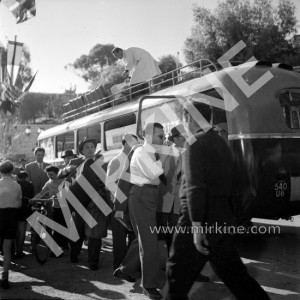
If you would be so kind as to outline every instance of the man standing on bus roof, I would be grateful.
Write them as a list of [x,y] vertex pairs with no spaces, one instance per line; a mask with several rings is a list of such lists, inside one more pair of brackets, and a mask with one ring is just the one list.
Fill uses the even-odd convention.
[[154,59],[150,53],[143,49],[136,47],[131,47],[126,50],[119,48],[113,48],[112,53],[117,59],[124,59],[125,63],[125,69],[124,74],[128,76],[130,80],[130,86],[135,85],[152,79],[152,78],[161,74],[161,70],[159,68],[157,63]]
[[[249,274],[233,244],[232,237],[225,229],[234,227],[234,219],[229,204],[229,200],[232,194],[233,159],[229,148],[225,141],[211,128],[206,133],[188,112],[187,108],[195,110],[196,104],[191,107],[186,107],[182,110],[184,123],[194,136],[186,141],[186,150],[183,155],[183,176],[181,190],[181,214],[178,224],[179,230],[175,232],[169,260],[167,264],[167,291],[166,300],[187,300],[189,292],[197,276],[207,261],[209,261],[216,273],[238,300],[249,300],[256,299],[265,300],[269,299],[267,294]],[[211,109],[200,110],[203,116],[209,123],[211,118]]]

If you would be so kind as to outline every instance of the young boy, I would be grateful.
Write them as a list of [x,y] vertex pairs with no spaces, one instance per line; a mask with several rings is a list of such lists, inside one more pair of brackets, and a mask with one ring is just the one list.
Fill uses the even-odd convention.
[[[45,170],[49,179],[46,183],[42,189],[43,190],[34,197],[36,198],[50,198],[54,196],[59,192],[58,188],[64,179],[58,179],[57,176],[60,169],[57,167],[52,165],[47,167],[46,168]],[[52,207],[52,213],[53,221],[54,221],[62,225],[62,226],[66,226],[66,224],[64,218],[58,199],[55,196],[54,201]],[[59,232],[54,231],[53,238],[60,247],[64,249],[68,248],[68,242],[67,238],[58,233]]]

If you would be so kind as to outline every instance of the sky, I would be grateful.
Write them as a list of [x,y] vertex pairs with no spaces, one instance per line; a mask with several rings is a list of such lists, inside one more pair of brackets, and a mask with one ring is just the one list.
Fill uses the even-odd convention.
[[[179,51],[180,61],[185,64],[182,52],[184,42],[190,34],[193,23],[192,8],[193,3],[201,5],[209,9],[215,9],[218,0],[36,0],[36,17],[18,25],[13,16],[5,6],[0,3],[0,39],[4,44],[8,40],[13,40],[17,34],[17,40],[26,44],[29,48],[31,55],[31,66],[34,72],[39,71],[31,88],[32,92],[60,93],[75,85],[77,93],[88,92],[88,84],[82,79],[71,71],[65,69],[65,66],[73,62],[83,54],[88,54],[91,48],[98,43],[105,44],[110,43],[122,48],[137,47],[143,48],[150,52],[156,60],[161,56],[171,54],[176,56]],[[297,10],[296,15],[300,22],[300,0],[293,0]],[[272,0],[277,6],[278,0]],[[300,33],[300,26],[297,31]]]

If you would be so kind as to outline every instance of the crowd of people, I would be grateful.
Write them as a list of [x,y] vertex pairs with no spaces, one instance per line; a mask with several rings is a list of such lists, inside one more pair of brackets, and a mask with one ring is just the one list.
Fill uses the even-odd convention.
[[[129,282],[136,282],[136,273],[141,272],[141,283],[145,295],[152,299],[162,299],[158,289],[159,255],[159,240],[165,240],[168,248],[168,260],[166,264],[167,284],[166,299],[186,299],[194,281],[209,281],[209,278],[199,273],[208,260],[216,273],[237,299],[269,299],[268,295],[248,273],[233,244],[231,235],[221,234],[217,232],[210,234],[197,230],[185,230],[213,224],[233,224],[234,220],[228,201],[231,194],[232,166],[231,153],[225,139],[219,134],[224,126],[203,131],[201,127],[191,116],[187,109],[182,109],[183,125],[178,125],[171,129],[168,141],[173,146],[168,146],[169,151],[162,151],[165,140],[164,127],[159,123],[148,123],[144,129],[144,144],[139,144],[137,137],[132,134],[123,135],[121,152],[108,163],[105,182],[95,175],[93,186],[97,186],[97,191],[114,211],[109,217],[105,216],[93,201],[86,202],[83,191],[77,197],[98,224],[91,229],[75,207],[69,206],[80,238],[76,241],[72,241],[54,231],[53,238],[62,249],[70,248],[70,263],[78,263],[84,239],[88,245],[88,265],[91,270],[98,270],[102,238],[106,237],[109,223],[112,229],[113,241],[113,275]],[[50,198],[58,193],[59,186],[66,178],[75,177],[76,169],[84,163],[90,164],[99,159],[103,159],[102,155],[96,152],[97,140],[85,138],[79,143],[78,150],[82,157],[78,157],[70,150],[65,151],[62,156],[65,162],[60,168],[43,162],[45,152],[44,148],[35,148],[36,161],[27,164],[18,170],[15,181],[13,173],[16,169],[10,161],[5,161],[0,164],[0,237],[3,241],[3,251],[4,259],[1,285],[4,289],[9,287],[8,274],[11,257],[11,246],[16,238],[16,257],[22,257],[27,218],[31,213],[28,209],[29,199],[42,198]],[[55,200],[47,209],[52,219],[61,225],[66,226],[59,202]],[[183,229],[173,234],[172,230],[161,234],[152,229],[162,227],[171,229],[176,226]],[[210,115],[203,111],[202,116],[210,123]],[[120,201],[121,194],[126,196],[127,201]],[[185,128],[194,136],[188,137]]]

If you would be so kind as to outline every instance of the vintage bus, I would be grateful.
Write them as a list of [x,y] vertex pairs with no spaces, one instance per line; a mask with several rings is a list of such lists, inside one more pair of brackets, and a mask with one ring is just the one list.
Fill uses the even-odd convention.
[[46,159],[50,162],[59,162],[62,150],[73,149],[76,153],[78,142],[85,136],[96,138],[98,142],[98,146],[108,162],[121,149],[121,138],[124,133],[135,133],[142,142],[142,129],[147,122],[154,121],[163,124],[167,135],[171,128],[181,122],[179,112],[182,105],[186,102],[193,103],[199,109],[211,110],[211,127],[223,123],[227,123],[228,133],[228,142],[234,158],[234,192],[231,200],[232,208],[240,224],[254,217],[278,219],[300,214],[300,74],[293,71],[291,67],[278,64],[274,65],[264,62],[252,62],[243,65],[227,68],[214,72],[200,70],[201,76],[158,91],[152,94],[87,116],[47,130],[40,134],[38,144],[46,149]]

